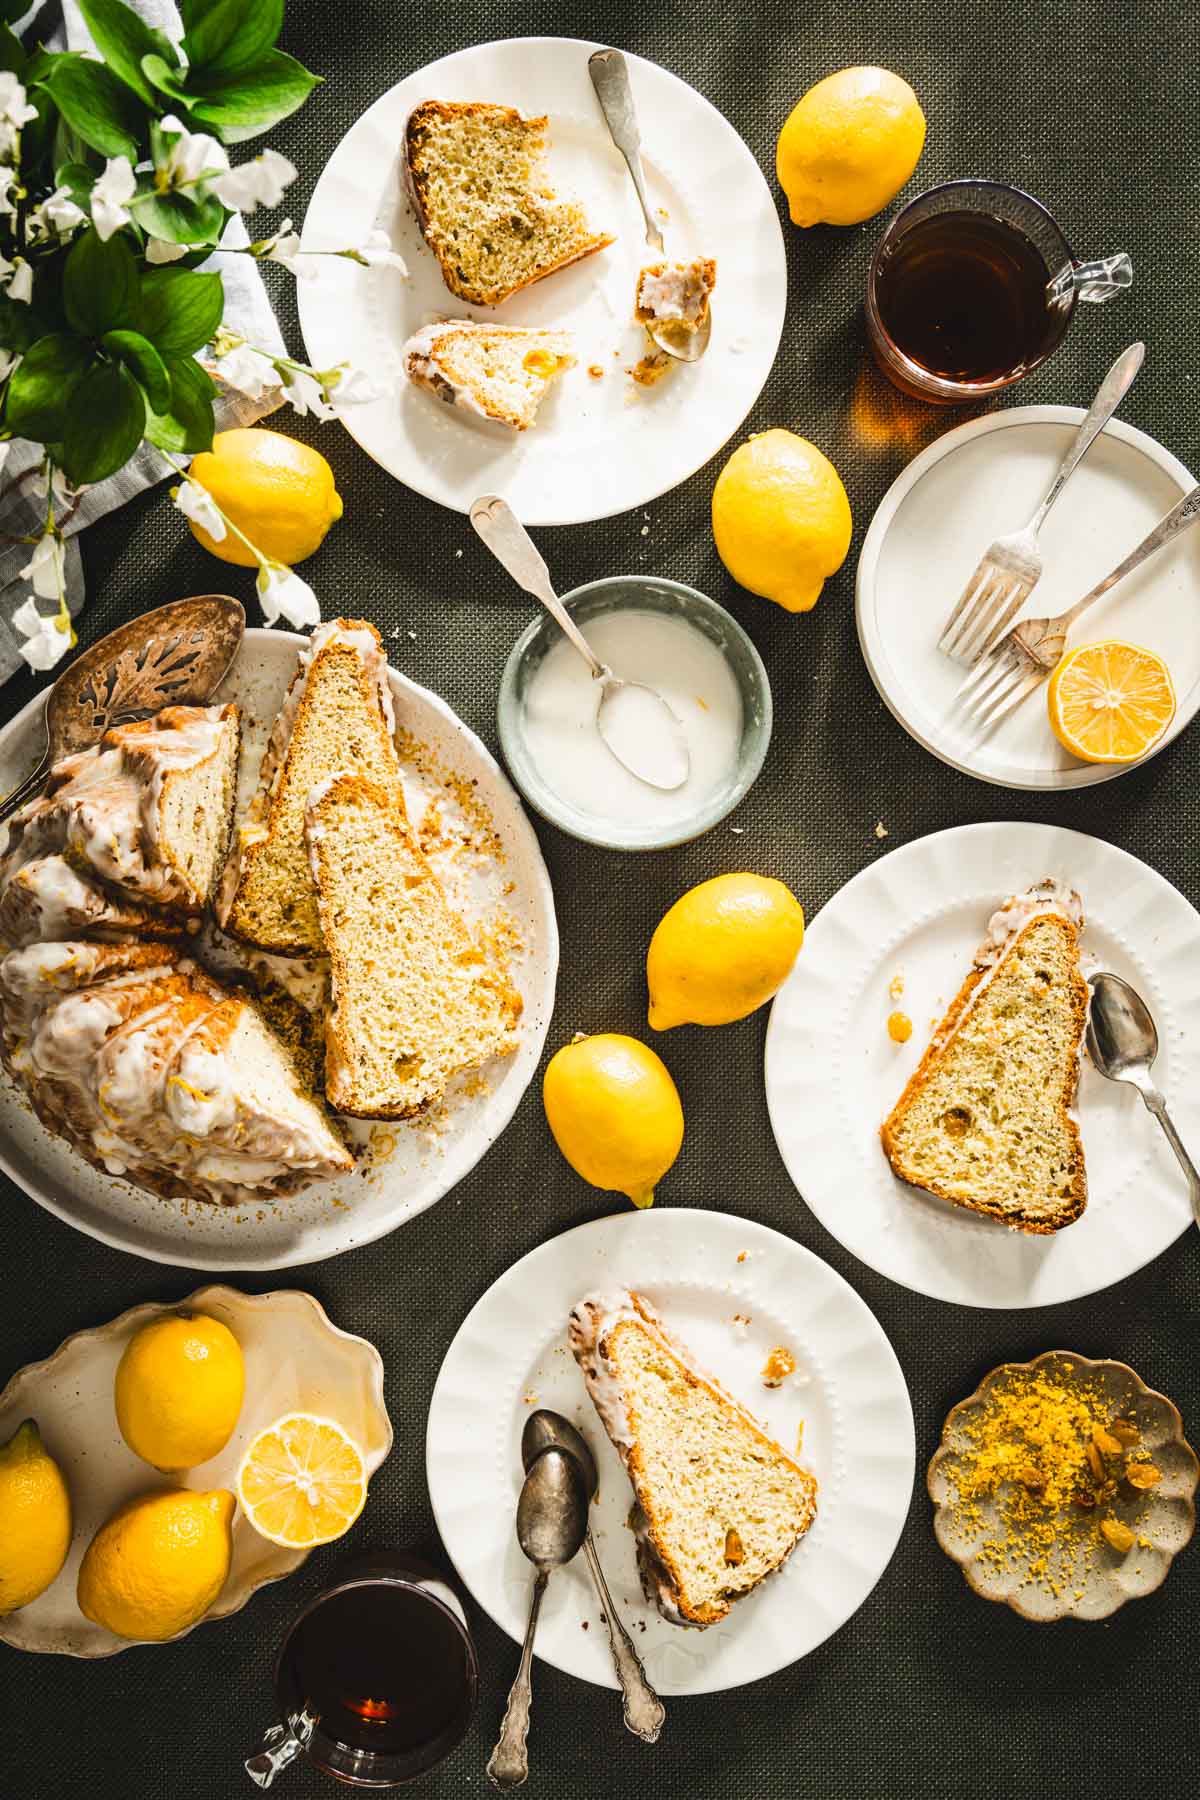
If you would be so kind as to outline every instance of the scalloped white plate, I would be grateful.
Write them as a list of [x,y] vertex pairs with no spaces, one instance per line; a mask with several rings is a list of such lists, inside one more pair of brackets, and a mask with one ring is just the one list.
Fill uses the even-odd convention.
[[[519,1643],[524,1634],[532,1573],[515,1540],[514,1519],[521,1478],[519,1439],[528,1411],[539,1404],[563,1412],[584,1431],[600,1466],[592,1526],[610,1586],[655,1687],[665,1695],[721,1691],[771,1674],[814,1650],[862,1605],[891,1560],[907,1513],[914,1475],[914,1428],[905,1379],[887,1337],[867,1306],[833,1270],[799,1245],[766,1227],[712,1211],[657,1209],[591,1221],[537,1248],[501,1276],[468,1315],[445,1357],[431,1403],[427,1439],[427,1477],[438,1529],[461,1577],[490,1616]],[[736,1604],[727,1620],[701,1631],[669,1625],[642,1596],[630,1532],[631,1485],[592,1407],[565,1338],[568,1312],[589,1291],[634,1285],[661,1310],[667,1327],[790,1449],[804,1423],[801,1457],[820,1481],[817,1521],[780,1571]],[[556,1667],[601,1686],[616,1687],[601,1611],[580,1558],[551,1581],[539,1624],[536,1653]],[[765,1388],[759,1375],[770,1349],[782,1345],[794,1352],[798,1371],[778,1391]]]
[[[271,1269],[311,1263],[373,1241],[438,1201],[474,1167],[508,1123],[536,1070],[553,1007],[559,952],[552,888],[535,835],[515,792],[485,746],[440,697],[391,669],[398,727],[435,758],[439,768],[471,794],[478,817],[466,818],[453,790],[413,759],[412,745],[400,744],[409,814],[419,821],[430,803],[438,807],[447,838],[478,828],[480,816],[499,840],[503,858],[431,854],[431,859],[474,923],[503,914],[516,930],[512,978],[525,1003],[517,1051],[492,1064],[427,1121],[395,1122],[385,1127],[342,1122],[362,1154],[356,1171],[270,1205],[258,1198],[242,1208],[163,1200],[94,1169],[39,1124],[21,1093],[0,1073],[0,1167],[44,1208],[92,1237],[152,1260],[207,1270]],[[244,711],[239,817],[255,787],[262,747],[288,688],[303,639],[294,632],[248,629],[241,652],[215,698],[239,702]],[[0,731],[0,792],[8,791],[32,766],[41,748],[41,694]]]
[[[307,1411],[337,1419],[361,1446],[371,1476],[390,1451],[393,1435],[383,1396],[384,1367],[378,1351],[366,1340],[338,1329],[311,1295],[295,1289],[252,1296],[226,1286],[210,1286],[178,1302],[140,1304],[102,1326],[69,1336],[50,1358],[24,1367],[0,1394],[0,1442],[6,1441],[24,1418],[34,1417],[46,1446],[62,1467],[72,1498],[74,1531],[68,1559],[54,1583],[26,1607],[0,1617],[0,1639],[21,1650],[100,1658],[131,1648],[131,1643],[86,1620],[75,1603],[79,1563],[94,1534],[118,1506],[139,1493],[170,1486],[236,1491],[236,1471],[250,1438],[286,1411]],[[120,1435],[112,1400],[116,1367],[131,1335],[154,1317],[185,1309],[212,1314],[235,1332],[246,1361],[246,1394],[239,1422],[228,1444],[217,1457],[179,1477],[166,1477],[133,1454]],[[296,1571],[311,1552],[275,1546],[253,1530],[238,1511],[233,1524],[233,1557],[229,1579],[200,1625],[239,1612],[258,1588]]]
[[[907,1187],[892,1175],[877,1132],[922,1054],[938,1019],[962,983],[992,913],[1005,897],[1051,874],[1079,889],[1087,916],[1083,949],[1138,988],[1155,1016],[1161,1045],[1155,1072],[1184,1140],[1200,1147],[1200,916],[1174,887],[1141,861],[1103,841],[1062,828],[1013,822],[971,825],[931,835],[892,851],[846,884],[813,920],[794,970],[774,1003],[767,1037],[765,1071],[768,1107],[780,1151],[800,1194],[827,1230],[870,1267],[909,1288],[944,1301],[990,1308],[1034,1307],[1079,1298],[1125,1278],[1168,1247],[1192,1222],[1185,1184],[1160,1130],[1132,1089],[1103,1080],[1084,1057],[1079,1100],[1089,1185],[1088,1208],[1077,1222],[1051,1237],[1030,1237]],[[915,1029],[907,1045],[892,1043],[885,1022],[895,1006],[908,1013]],[[900,974],[906,985],[898,1002],[889,998],[889,983]]]
[[[376,101],[349,131],[320,178],[304,223],[304,249],[352,246],[380,227],[406,260],[410,277],[323,257],[296,290],[308,356],[322,368],[349,357],[387,391],[376,403],[344,411],[342,421],[367,453],[409,488],[462,513],[481,492],[501,491],[527,525],[577,524],[641,506],[678,485],[714,456],[744,421],[766,381],[778,349],[786,304],[786,261],[775,201],[753,156],[732,125],[701,95],[669,71],[627,52],[651,204],[667,211],[663,225],[668,257],[715,256],[718,265],[711,343],[702,364],[676,367],[652,390],[637,386],[627,373],[647,346],[631,315],[638,271],[651,258],[631,181],[604,123],[586,68],[594,43],[552,36],[490,42],[456,52],[412,74]],[[555,188],[582,201],[595,228],[616,235],[615,244],[491,308],[469,308],[450,293],[420,233],[403,188],[399,151],[410,110],[428,98],[503,103],[549,119],[548,164]],[[557,381],[533,428],[519,434],[469,418],[407,381],[402,346],[419,326],[439,316],[476,317],[504,324],[565,327],[573,333],[577,365]]]

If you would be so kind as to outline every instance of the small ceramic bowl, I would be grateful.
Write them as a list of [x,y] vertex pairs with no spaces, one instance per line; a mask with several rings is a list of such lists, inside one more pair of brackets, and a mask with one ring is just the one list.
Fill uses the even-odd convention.
[[[1066,1617],[1090,1620],[1108,1617],[1130,1599],[1147,1595],[1162,1585],[1174,1556],[1188,1544],[1195,1527],[1194,1496],[1200,1474],[1197,1456],[1184,1437],[1180,1413],[1170,1400],[1146,1386],[1130,1367],[1114,1360],[1092,1360],[1071,1351],[1049,1351],[1026,1364],[1002,1364],[987,1374],[975,1392],[952,1409],[945,1422],[941,1444],[930,1463],[926,1482],[934,1507],[934,1531],[941,1548],[960,1566],[971,1589],[986,1599],[1005,1603],[1021,1616],[1035,1622],[1050,1622]],[[1162,1473],[1158,1486],[1139,1492],[1118,1493],[1106,1510],[1135,1530],[1138,1543],[1123,1556],[1100,1539],[1072,1578],[1050,1583],[1029,1573],[1028,1558],[1015,1549],[999,1569],[981,1552],[986,1541],[1004,1528],[994,1503],[980,1498],[970,1519],[961,1511],[953,1470],[973,1452],[964,1427],[997,1386],[1014,1376],[1045,1368],[1065,1381],[1083,1380],[1103,1396],[1112,1418],[1134,1418],[1142,1433],[1139,1446]]]
[[566,606],[585,633],[589,622],[616,611],[660,612],[686,621],[720,649],[736,680],[742,700],[742,735],[735,766],[725,785],[692,814],[666,823],[631,822],[627,825],[582,811],[550,787],[531,755],[524,730],[524,705],[530,681],[549,650],[562,638],[560,628],[545,611],[527,627],[515,644],[502,674],[497,712],[499,734],[508,770],[526,800],[542,817],[574,837],[602,847],[624,850],[655,850],[690,841],[713,827],[736,807],[757,778],[766,755],[772,728],[772,702],[767,672],[749,637],[728,612],[701,592],[675,581],[642,575],[624,575],[591,582],[562,597]]

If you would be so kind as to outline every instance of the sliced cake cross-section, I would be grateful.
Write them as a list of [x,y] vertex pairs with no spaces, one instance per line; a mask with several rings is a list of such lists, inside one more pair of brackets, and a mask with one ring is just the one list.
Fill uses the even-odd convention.
[[472,321],[452,320],[425,326],[406,343],[404,353],[406,372],[416,385],[424,387],[450,406],[522,432],[532,424],[553,380],[574,363],[568,334],[560,331],[486,325]]

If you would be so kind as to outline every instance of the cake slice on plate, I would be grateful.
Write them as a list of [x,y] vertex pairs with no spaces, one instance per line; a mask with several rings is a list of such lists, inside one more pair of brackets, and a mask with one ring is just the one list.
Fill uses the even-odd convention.
[[1050,1234],[1074,1222],[1086,1207],[1087,1183],[1081,1134],[1074,1113],[1088,1003],[1088,988],[1080,969],[1081,900],[1076,892],[1050,879],[1007,902],[994,916],[972,967],[880,1134],[894,1173],[915,1187],[1030,1234]]
[[553,380],[575,362],[567,332],[529,328],[494,326],[473,321],[451,320],[425,326],[410,339],[403,350],[408,377],[450,406],[522,431],[531,426]]
[[700,330],[709,314],[711,294],[715,285],[716,264],[713,259],[698,258],[689,263],[658,263],[641,269],[636,292],[635,316],[646,328],[667,326],[682,337],[693,335]]
[[643,1587],[665,1618],[679,1625],[705,1627],[726,1617],[732,1605],[782,1565],[816,1517],[817,1480],[766,1434],[762,1426],[670,1337],[649,1301],[635,1292],[621,1290],[580,1300],[570,1315],[569,1341],[600,1419],[624,1462],[637,1498],[633,1522]]
[[326,1023],[326,1091],[330,1104],[343,1113],[369,1118],[403,1118],[418,1114],[440,1097],[453,1077],[514,1050],[521,1000],[501,974],[489,965],[450,903],[389,789],[356,772],[341,772],[317,787],[308,799],[307,839],[323,934],[330,958],[332,1008]]
[[404,143],[405,170],[418,221],[450,291],[470,304],[495,306],[536,281],[611,244],[611,236],[594,233],[579,203],[558,201],[547,187],[543,163],[547,117],[529,118],[511,107],[479,102],[447,102],[430,99],[418,104],[407,120]]
[[337,771],[351,766],[388,788],[398,811],[404,806],[394,735],[394,718],[386,659],[378,632],[369,622],[339,619],[318,627],[302,653],[298,669],[272,733],[260,771],[259,786],[224,874],[217,906],[219,923],[235,937],[268,952],[296,956],[319,954],[324,948],[304,834],[305,805],[311,789]]

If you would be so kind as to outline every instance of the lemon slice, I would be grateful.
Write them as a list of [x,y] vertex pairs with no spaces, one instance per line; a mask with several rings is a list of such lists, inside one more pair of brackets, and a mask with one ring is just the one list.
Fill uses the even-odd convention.
[[1176,706],[1173,684],[1165,662],[1152,651],[1117,640],[1107,640],[1079,647],[1065,656],[1051,676],[1048,691],[1049,722],[1056,738],[1070,753],[1087,762],[1125,764],[1136,762],[1158,742],[1172,721]]
[[282,1416],[250,1441],[237,1475],[238,1498],[246,1518],[262,1536],[281,1546],[307,1549],[341,1537],[358,1518],[367,1497],[367,1475],[363,1454],[346,1431],[336,1421],[303,1413]]

